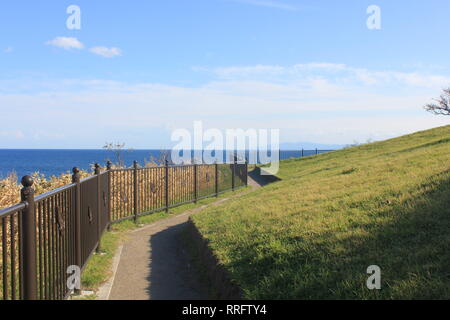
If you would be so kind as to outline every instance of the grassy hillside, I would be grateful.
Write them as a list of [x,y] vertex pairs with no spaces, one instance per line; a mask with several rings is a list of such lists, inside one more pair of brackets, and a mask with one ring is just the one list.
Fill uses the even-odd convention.
[[[236,282],[243,288],[246,299],[381,299],[450,298],[450,125],[394,139],[312,157],[281,162],[279,177],[284,180],[217,207],[211,208],[195,216],[194,222],[201,232],[210,242],[210,246]],[[370,290],[366,288],[367,269],[371,264],[381,267],[381,290]]]

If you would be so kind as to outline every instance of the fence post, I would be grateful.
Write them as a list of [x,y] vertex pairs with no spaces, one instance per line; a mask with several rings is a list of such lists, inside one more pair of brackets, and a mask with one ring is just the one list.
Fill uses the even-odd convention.
[[165,160],[165,201],[166,213],[170,212],[169,211],[169,183],[168,179],[169,177],[169,173],[168,160]]
[[219,183],[218,170],[218,164],[216,160],[215,165],[215,193],[217,198],[219,194],[219,186],[218,181]]
[[198,193],[198,166],[194,161],[194,203],[197,203]]
[[246,157],[245,162],[245,185],[247,188],[248,184],[248,160]]
[[302,147],[302,151],[301,156],[303,159],[304,155],[304,149]]
[[21,181],[23,187],[21,190],[21,199],[26,205],[25,209],[22,212],[22,230],[21,237],[23,252],[22,251],[23,275],[23,298],[26,300],[37,300],[37,273],[36,250],[36,224],[34,196],[34,190],[32,186],[34,182],[32,177],[28,176],[24,176]]
[[95,162],[95,170],[94,172],[96,176],[97,184],[97,236],[98,244],[96,250],[97,253],[100,253],[101,247],[101,182],[100,177],[101,169],[99,164]]
[[232,172],[232,191],[236,190],[235,189],[235,176],[236,160],[236,156],[233,157]]
[[108,225],[107,230],[110,231],[111,231],[111,211],[112,205],[111,207],[112,199],[112,195],[111,197],[112,192],[111,187],[111,175],[112,165],[111,161],[108,160],[107,163],[106,168],[108,176]]
[[134,200],[134,220],[136,224],[138,220],[138,200],[139,202],[138,195],[138,163],[139,162],[135,161],[133,163],[134,172],[133,170],[134,176],[134,192],[133,196]]
[[[80,182],[81,178],[78,167],[73,168],[72,183],[76,183],[75,192],[75,262],[77,266],[81,269],[82,268],[81,253],[81,186]],[[80,289],[76,288],[74,293],[79,294],[80,293]]]
[[316,151],[315,149],[316,152],[316,155],[318,155],[318,149],[316,147]]

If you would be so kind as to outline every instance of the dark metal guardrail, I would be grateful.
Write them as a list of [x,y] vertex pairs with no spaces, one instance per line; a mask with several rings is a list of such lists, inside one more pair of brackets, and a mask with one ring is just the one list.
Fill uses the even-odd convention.
[[67,270],[72,266],[78,266],[82,272],[93,252],[101,250],[101,236],[112,224],[129,219],[137,221],[139,217],[178,206],[246,186],[248,182],[248,164],[235,161],[230,164],[199,164],[170,166],[166,160],[165,166],[139,168],[137,161],[130,169],[112,169],[110,161],[104,170],[96,163],[94,176],[81,180],[79,170],[74,168],[71,184],[35,197],[32,178],[28,176],[22,177],[21,203],[0,211],[0,300],[58,300],[67,298],[73,291],[67,284],[70,275]]

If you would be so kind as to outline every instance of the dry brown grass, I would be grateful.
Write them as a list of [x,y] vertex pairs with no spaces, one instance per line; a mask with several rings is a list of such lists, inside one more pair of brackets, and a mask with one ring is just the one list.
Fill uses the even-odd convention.
[[[20,202],[20,191],[22,187],[18,180],[16,173],[11,173],[4,179],[0,179],[0,209],[6,208],[16,204]],[[36,195],[42,194],[71,183],[72,181],[72,175],[69,173],[64,173],[57,177],[55,176],[48,178],[38,172],[33,174],[35,194]],[[82,178],[85,178],[93,174],[86,171],[80,171]]]

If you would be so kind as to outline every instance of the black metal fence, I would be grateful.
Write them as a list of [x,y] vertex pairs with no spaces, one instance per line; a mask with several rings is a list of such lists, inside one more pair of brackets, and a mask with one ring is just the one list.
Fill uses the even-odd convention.
[[317,149],[311,149],[289,150],[285,150],[280,152],[280,160],[285,160],[293,158],[300,158],[314,156],[321,154],[331,152],[336,150],[329,150],[319,149],[315,148]]
[[92,254],[100,249],[102,236],[111,224],[130,219],[137,221],[138,217],[164,210],[212,196],[216,196],[223,192],[236,189],[247,185],[247,163],[235,162],[231,164],[191,165],[169,166],[142,168],[135,162],[133,168],[125,169],[112,169],[110,162],[104,171],[96,163],[94,176],[81,180],[79,170],[74,167],[72,184],[35,197],[32,178],[28,176],[22,178],[21,203],[0,211],[0,300],[64,299],[73,292],[67,284],[70,276],[67,271],[70,266],[78,266],[82,271]]

